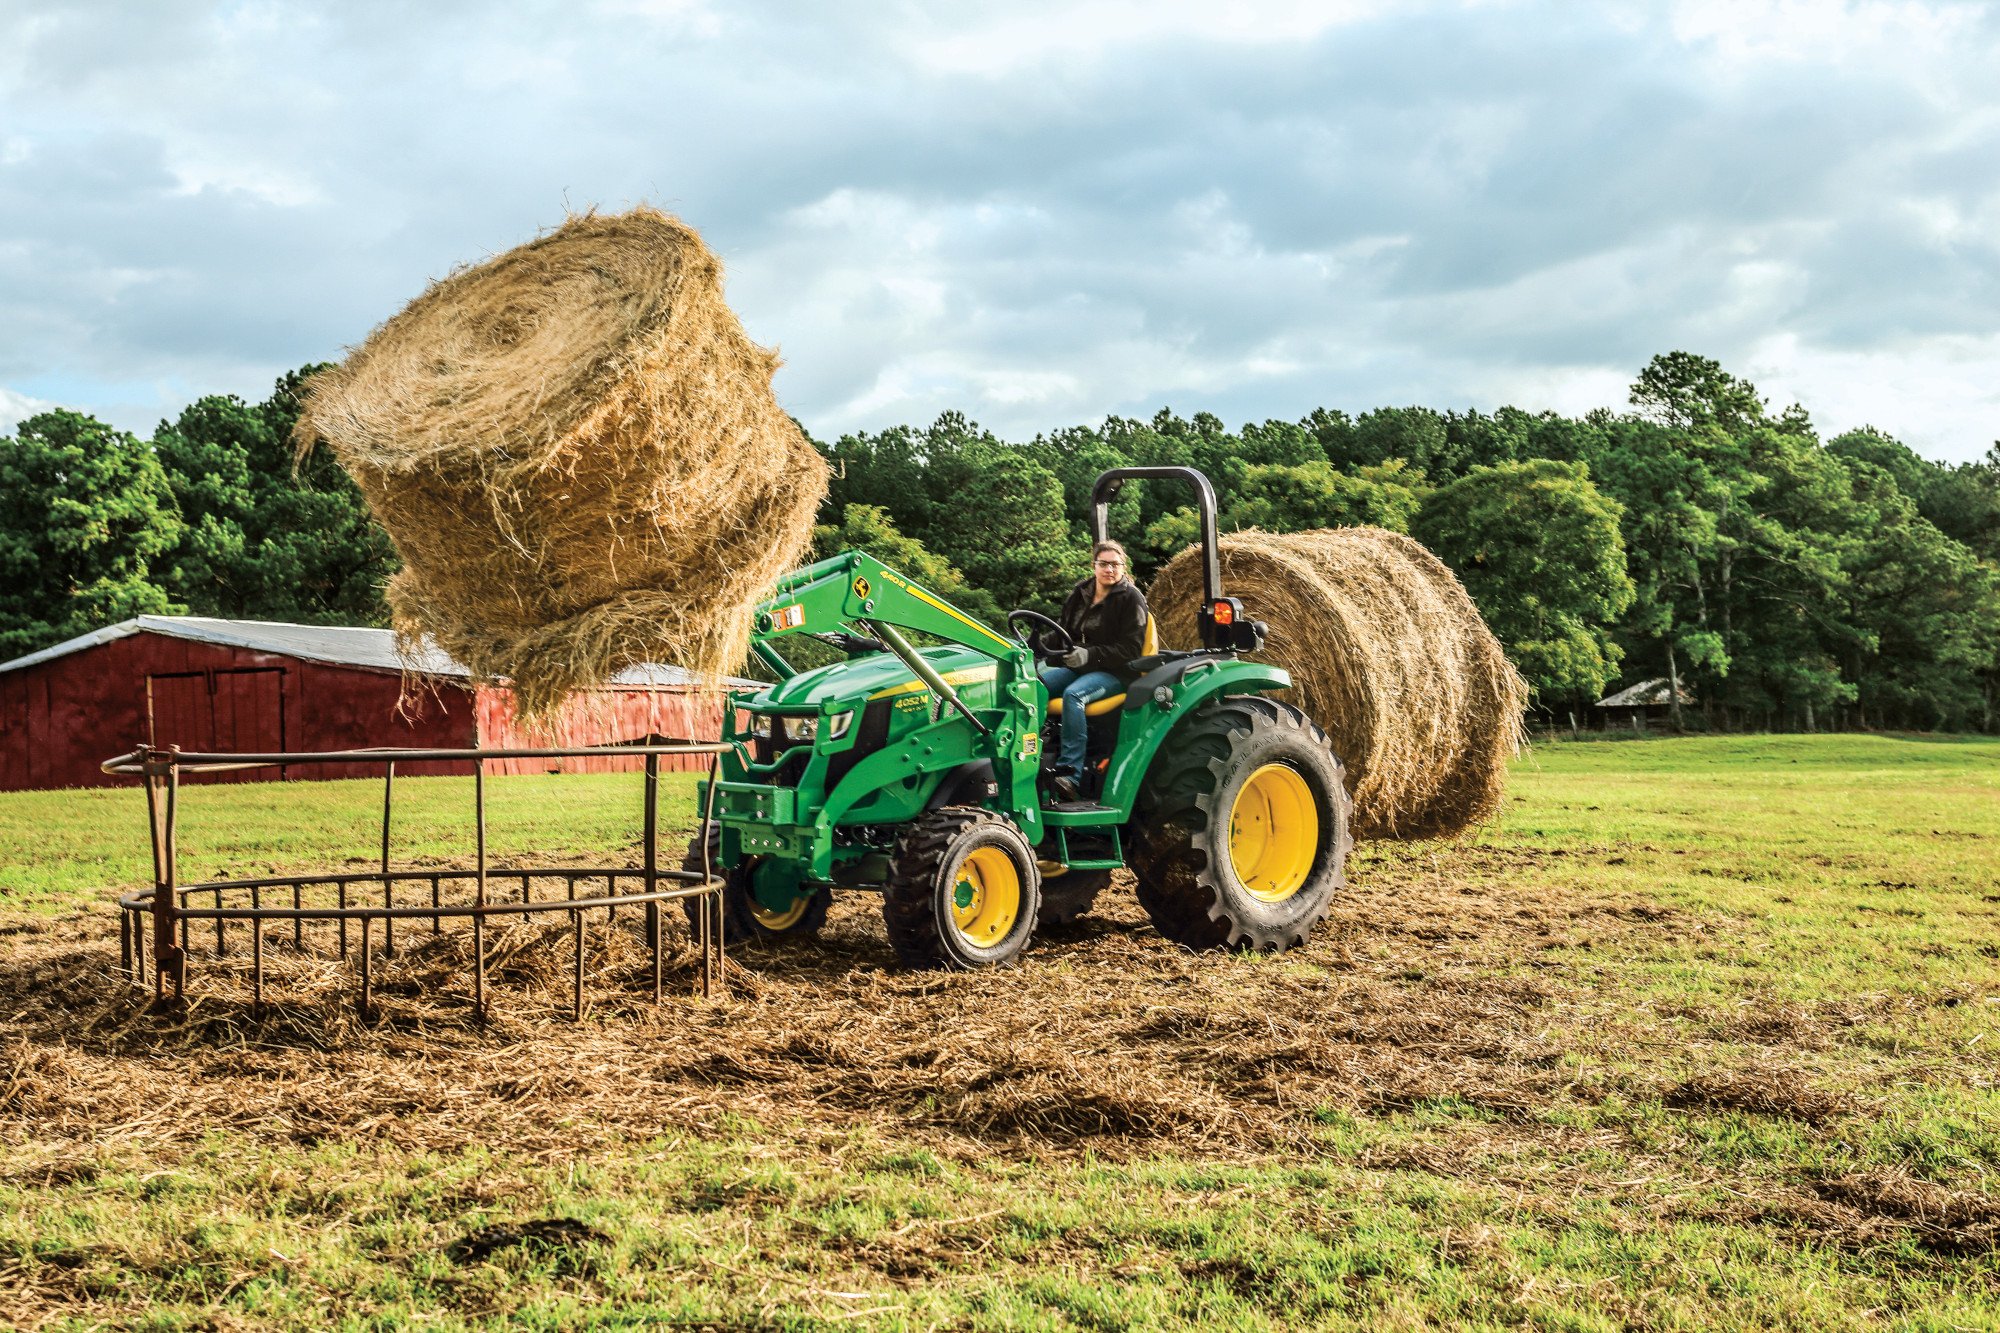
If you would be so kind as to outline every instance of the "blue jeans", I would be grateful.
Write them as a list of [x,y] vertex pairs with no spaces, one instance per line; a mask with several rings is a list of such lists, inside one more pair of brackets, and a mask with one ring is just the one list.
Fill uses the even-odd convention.
[[1122,691],[1125,687],[1116,675],[1103,671],[1080,672],[1067,667],[1048,667],[1040,670],[1040,678],[1052,698],[1059,695],[1063,701],[1061,717],[1061,740],[1058,769],[1080,778],[1084,766],[1088,740],[1088,729],[1085,709],[1088,704]]

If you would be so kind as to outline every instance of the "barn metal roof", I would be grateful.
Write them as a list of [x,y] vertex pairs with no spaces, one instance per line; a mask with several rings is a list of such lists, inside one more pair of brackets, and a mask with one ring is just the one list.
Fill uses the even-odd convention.
[[[1638,683],[1598,701],[1596,707],[1638,707],[1669,704],[1671,695],[1669,678],[1656,678]],[[1683,686],[1680,691],[1680,704],[1687,705],[1695,703],[1694,696]]]
[[[407,659],[398,652],[393,631],[380,628],[314,625],[201,617],[145,615],[95,630],[0,665],[0,673],[29,667],[146,631],[198,642],[295,657],[310,661],[396,672],[409,671],[441,677],[470,678],[469,670],[427,641],[419,652]],[[694,674],[675,666],[649,664],[628,668],[612,678],[612,685],[639,688],[688,687],[696,682]],[[723,678],[724,685],[752,684],[736,678]]]

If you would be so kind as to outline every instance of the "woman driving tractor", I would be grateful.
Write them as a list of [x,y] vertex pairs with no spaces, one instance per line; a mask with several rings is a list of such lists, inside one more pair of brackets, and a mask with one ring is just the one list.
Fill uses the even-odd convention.
[[1060,752],[1051,774],[1051,788],[1059,801],[1078,800],[1088,740],[1087,705],[1099,699],[1123,691],[1132,678],[1130,663],[1141,655],[1148,615],[1146,599],[1129,577],[1126,550],[1116,541],[1104,540],[1094,545],[1092,573],[1078,582],[1067,597],[1058,620],[1073,645],[1039,672],[1051,698],[1062,699]]

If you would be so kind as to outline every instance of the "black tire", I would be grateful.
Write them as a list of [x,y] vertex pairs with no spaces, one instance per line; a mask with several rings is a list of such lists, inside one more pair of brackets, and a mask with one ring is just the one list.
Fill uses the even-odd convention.
[[[1158,756],[1136,803],[1131,856],[1138,898],[1161,934],[1191,949],[1229,948],[1278,952],[1303,943],[1345,883],[1344,864],[1352,845],[1342,768],[1325,733],[1297,708],[1258,696],[1233,696],[1206,706],[1179,725]],[[1260,802],[1257,818],[1245,817],[1246,827],[1266,829],[1270,847],[1280,847],[1274,830],[1283,821],[1299,840],[1250,866],[1254,885],[1239,876],[1233,853],[1232,818],[1252,781],[1250,800]],[[1309,865],[1301,830],[1308,801],[1315,823]],[[1248,835],[1246,856],[1264,845]],[[1273,793],[1296,804],[1285,807],[1268,800]],[[1284,808],[1296,812],[1286,821],[1273,813]]]
[[[796,916],[775,920],[758,906],[750,888],[750,873],[756,863],[755,857],[736,868],[725,870],[718,866],[720,828],[709,825],[708,867],[725,885],[717,897],[724,940],[727,944],[764,943],[813,937],[822,928],[827,917],[831,894],[822,888],[805,899]],[[691,840],[682,863],[682,869],[699,873],[703,867],[699,835]],[[699,899],[681,899],[691,930],[698,930]]]
[[908,966],[971,969],[1011,963],[1026,946],[1036,924],[1039,901],[1039,872],[1033,850],[1017,826],[1000,814],[979,807],[949,806],[922,814],[905,826],[898,839],[884,892],[883,911],[888,938],[902,961]]
[[1037,927],[1068,925],[1089,911],[1099,894],[1110,886],[1113,873],[1107,870],[1085,870],[1044,877],[1040,885],[1040,901],[1037,916]]

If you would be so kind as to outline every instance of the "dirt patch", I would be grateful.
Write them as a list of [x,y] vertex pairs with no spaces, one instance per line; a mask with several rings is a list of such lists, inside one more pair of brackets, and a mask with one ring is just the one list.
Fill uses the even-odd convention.
[[1913,1241],[1925,1251],[1947,1258],[1977,1257],[2000,1250],[2000,1198],[1955,1189],[1887,1168],[1863,1172],[1828,1175],[1802,1188],[1777,1188],[1769,1200],[1745,1207],[1741,1212],[1756,1221],[1807,1228],[1817,1236],[1854,1250]]
[[1706,1074],[1674,1084],[1662,1094],[1662,1102],[1669,1107],[1711,1110],[1733,1110],[1787,1117],[1816,1125],[1858,1109],[1854,1098],[1844,1093],[1819,1087],[1800,1071],[1747,1066],[1739,1070]]
[[[408,930],[376,970],[377,1022],[356,1015],[353,964],[292,952],[287,938],[266,937],[267,1009],[250,1011],[245,941],[223,959],[193,958],[186,1009],[159,1013],[119,977],[110,923],[95,913],[42,924],[12,941],[0,969],[0,1130],[48,1146],[192,1142],[216,1126],[301,1142],[379,1137],[448,1150],[474,1142],[561,1154],[602,1133],[646,1135],[742,1115],[771,1124],[803,1119],[874,1125],[968,1156],[1009,1144],[1039,1153],[1181,1150],[1222,1157],[1280,1151],[1311,1135],[1316,1107],[1388,1110],[1451,1098],[1517,1117],[1547,1103],[1564,1085],[1548,1012],[1569,994],[1560,984],[1506,967],[1530,934],[1589,909],[1610,929],[1659,930],[1620,915],[1620,904],[1546,903],[1524,917],[1518,893],[1497,902],[1450,878],[1388,868],[1352,893],[1310,948],[1277,961],[1185,953],[1154,933],[1123,883],[1082,923],[1045,932],[1022,967],[972,975],[898,972],[869,898],[843,897],[819,943],[732,953],[728,999],[693,1002],[693,957],[677,915],[670,918],[663,1005],[647,1002],[651,960],[635,920],[589,926],[585,969],[593,1008],[581,1024],[568,1021],[572,946],[566,927],[499,928],[488,935],[492,1021],[471,1023],[467,935]],[[46,1177],[84,1168],[84,1152],[24,1154],[20,1166]]]

